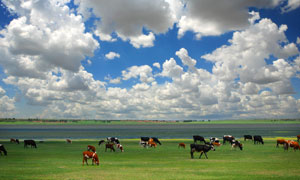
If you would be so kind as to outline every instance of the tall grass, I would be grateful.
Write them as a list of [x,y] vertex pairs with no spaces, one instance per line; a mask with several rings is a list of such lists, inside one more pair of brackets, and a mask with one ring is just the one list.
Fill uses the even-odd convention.
[[[146,180],[155,179],[235,179],[300,179],[300,152],[291,150],[285,152],[282,147],[276,148],[275,140],[267,140],[265,145],[255,145],[250,141],[244,142],[244,150],[231,150],[230,145],[225,145],[218,147],[216,151],[208,152],[208,159],[198,159],[199,153],[195,155],[195,159],[190,158],[189,148],[190,140],[162,140],[163,145],[156,148],[143,148],[138,144],[138,140],[124,140],[120,142],[124,145],[125,152],[105,152],[103,144],[100,148],[95,141],[75,141],[71,144],[59,141],[48,141],[38,144],[38,149],[30,148],[24,149],[22,144],[18,145],[7,142],[3,142],[8,152],[8,156],[0,156],[0,179],[28,179],[32,180],[37,179],[75,179],[73,180],[99,179],[117,180],[136,179]],[[82,152],[86,150],[87,145],[94,145],[97,149],[97,153],[100,159],[100,166],[91,166],[91,159],[88,166],[82,166]],[[178,149],[178,142],[184,142],[188,145],[186,149]]]

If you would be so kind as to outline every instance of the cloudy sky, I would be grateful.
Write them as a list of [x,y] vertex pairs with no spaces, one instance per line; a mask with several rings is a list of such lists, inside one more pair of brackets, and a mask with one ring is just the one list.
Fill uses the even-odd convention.
[[300,118],[300,7],[300,0],[150,0],[33,0],[2,0],[0,8],[0,118],[12,117],[21,118],[65,118],[88,119],[161,119],[165,120],[192,119],[238,119],[261,118]]

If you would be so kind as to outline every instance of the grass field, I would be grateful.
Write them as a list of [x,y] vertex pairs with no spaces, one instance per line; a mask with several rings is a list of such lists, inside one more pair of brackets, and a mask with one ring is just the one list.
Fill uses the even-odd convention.
[[[222,179],[300,179],[300,152],[292,150],[285,152],[282,147],[276,148],[275,143],[275,139],[269,139],[265,141],[265,145],[255,145],[251,142],[244,142],[244,151],[236,150],[231,150],[230,145],[225,145],[218,147],[216,151],[208,152],[208,159],[198,159],[199,153],[195,153],[195,159],[191,159],[189,153],[191,140],[184,140],[175,139],[171,140],[160,140],[164,144],[155,148],[151,148],[145,149],[138,145],[138,140],[121,140],[126,152],[104,152],[104,146],[98,147],[97,141],[85,140],[79,140],[69,144],[63,141],[47,141],[43,143],[38,143],[38,149],[23,149],[23,143],[18,145],[7,142],[3,142],[8,152],[8,156],[0,156],[0,178],[5,180],[28,179],[32,180],[37,179],[72,179],[76,180],[99,179],[117,180],[138,179],[144,180],[153,179]],[[82,152],[86,150],[87,145],[94,145],[97,149],[97,153],[100,159],[100,166],[91,166],[91,159],[88,166],[82,166]],[[187,149],[178,149],[177,144],[184,141],[187,145]]]

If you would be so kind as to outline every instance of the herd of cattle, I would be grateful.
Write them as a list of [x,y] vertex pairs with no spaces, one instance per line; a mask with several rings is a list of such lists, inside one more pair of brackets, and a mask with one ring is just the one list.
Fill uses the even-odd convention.
[[[203,136],[195,135],[193,137],[194,144],[190,144],[190,150],[191,158],[194,158],[194,152],[200,152],[199,159],[204,154],[208,160],[207,154],[206,153],[211,150],[215,151],[215,146],[220,146],[221,144],[219,139],[215,137],[211,137],[208,143]],[[109,137],[105,140],[100,140],[98,145],[105,144],[105,153],[109,149],[114,152],[118,149],[122,152],[124,152],[123,147],[118,138],[114,137]],[[91,145],[87,145],[87,151],[83,151],[83,166],[84,162],[88,165],[87,159],[92,159],[92,165],[96,164],[99,165],[99,159],[95,147]],[[300,138],[300,135],[297,135],[297,141],[281,139],[277,139],[277,143],[276,147],[279,147],[279,145],[283,145],[283,150],[287,150],[292,147],[294,150],[300,150],[299,142]],[[157,137],[141,137],[139,143],[142,147],[146,148],[151,147],[157,147],[157,144],[162,145],[162,144]],[[222,144],[231,143],[231,149],[240,148],[238,149],[243,150],[243,144],[239,141],[235,139],[232,135],[224,135]],[[256,144],[264,144],[262,136],[257,135],[253,136],[249,135],[244,135],[244,141],[251,140]],[[28,148],[28,146],[35,148],[37,148],[36,142],[33,140],[24,140],[24,148]],[[5,145],[0,144],[0,155],[4,154],[6,157],[7,151],[4,146]],[[177,148],[184,148],[187,146],[183,143],[179,143]],[[10,142],[19,144],[20,143],[18,139],[11,139]],[[71,139],[66,139],[66,143],[72,143]],[[41,144],[44,141],[40,141]]]

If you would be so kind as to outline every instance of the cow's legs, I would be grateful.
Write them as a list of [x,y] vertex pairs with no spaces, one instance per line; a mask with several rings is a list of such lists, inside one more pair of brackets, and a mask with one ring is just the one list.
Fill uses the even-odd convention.
[[202,151],[199,157],[200,160],[203,153],[203,151]]
[[204,153],[206,157],[207,160],[208,158],[206,152],[204,152]]

